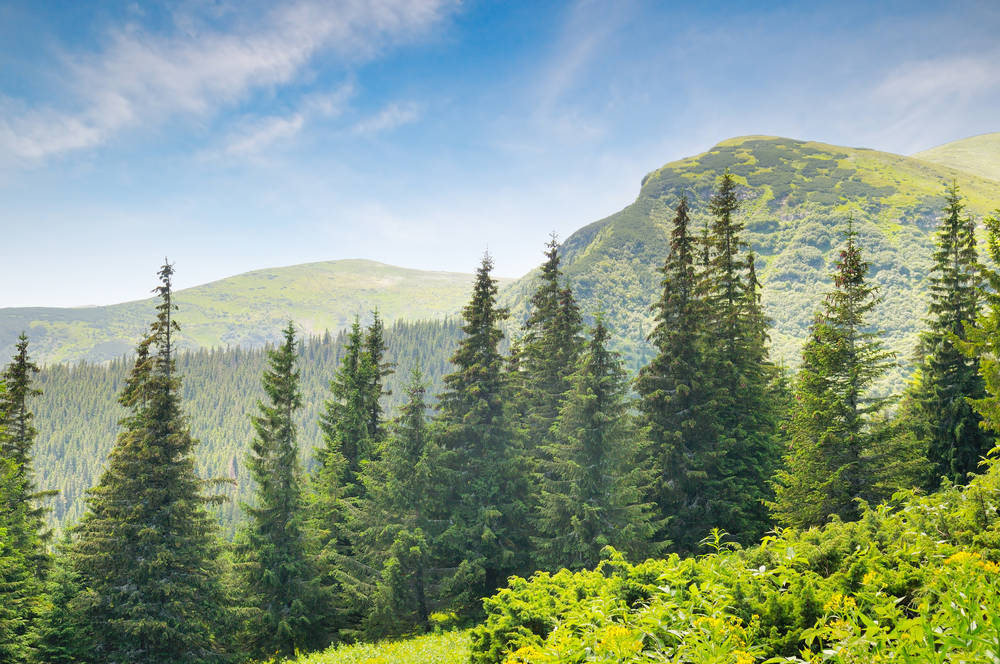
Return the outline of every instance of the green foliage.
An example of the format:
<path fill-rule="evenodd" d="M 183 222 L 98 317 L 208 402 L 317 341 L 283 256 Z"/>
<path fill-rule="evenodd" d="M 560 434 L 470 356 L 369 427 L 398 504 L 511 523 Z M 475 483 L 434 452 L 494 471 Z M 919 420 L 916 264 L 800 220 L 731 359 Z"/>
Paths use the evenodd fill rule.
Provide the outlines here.
<path fill-rule="evenodd" d="M 981 398 L 973 401 L 972 405 L 983 420 L 982 426 L 993 432 L 1000 431 L 1000 297 L 1000 271 L 995 267 L 983 269 L 985 285 L 982 294 L 985 306 L 976 320 L 975 326 L 966 330 L 968 341 L 958 345 L 968 357 L 978 360 L 980 373 L 986 394 Z M 987 234 L 987 248 L 988 256 L 994 266 L 1000 265 L 1000 208 L 993 215 L 985 219 Z"/>
<path fill-rule="evenodd" d="M 1000 538 L 1000 473 L 996 467 L 964 489 L 948 485 L 929 498 L 906 492 L 878 509 L 863 508 L 859 522 L 835 522 L 805 531 L 781 530 L 751 549 L 732 549 L 716 542 L 717 551 L 697 558 L 671 558 L 630 564 L 612 549 L 594 571 L 537 573 L 530 579 L 514 578 L 506 589 L 486 601 L 487 620 L 472 632 L 473 664 L 532 664 L 593 661 L 638 662 L 726 662 L 737 664 L 760 662 L 991 662 L 996 648 Z"/>
<path fill-rule="evenodd" d="M 120 394 L 121 404 L 129 410 L 100 481 L 87 497 L 88 511 L 74 531 L 72 565 L 83 589 L 83 619 L 93 637 L 91 649 L 101 661 L 165 663 L 204 662 L 217 659 L 219 650 L 216 628 L 225 609 L 216 563 L 215 521 L 207 510 L 203 482 L 196 477 L 192 453 L 197 443 L 184 424 L 172 337 L 177 327 L 171 290 L 172 267 L 166 263 L 159 273 L 157 316 L 146 339 L 138 347 L 135 365 Z"/>

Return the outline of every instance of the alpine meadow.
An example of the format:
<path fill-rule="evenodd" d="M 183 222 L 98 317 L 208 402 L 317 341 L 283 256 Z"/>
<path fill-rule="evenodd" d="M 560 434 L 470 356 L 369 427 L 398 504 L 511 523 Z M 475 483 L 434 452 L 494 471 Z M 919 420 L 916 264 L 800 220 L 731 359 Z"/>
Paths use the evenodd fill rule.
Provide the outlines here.
<path fill-rule="evenodd" d="M 995 130 L 997 11 L 980 3 L 847 3 L 813 7 L 724 2 L 715 7 L 656 3 L 290 0 L 277 3 L 128 3 L 49 7 L 13 0 L 0 16 L 0 324 L 0 664 L 869 664 L 983 664 L 1000 661 L 1000 135 Z"/>

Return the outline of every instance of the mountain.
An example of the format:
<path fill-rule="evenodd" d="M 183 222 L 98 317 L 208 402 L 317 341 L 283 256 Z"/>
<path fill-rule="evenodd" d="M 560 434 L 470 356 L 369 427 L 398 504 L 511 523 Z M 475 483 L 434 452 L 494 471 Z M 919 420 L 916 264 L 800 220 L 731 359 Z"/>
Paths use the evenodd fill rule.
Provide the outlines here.
<path fill-rule="evenodd" d="M 468 297 L 473 279 L 471 274 L 406 269 L 365 260 L 338 260 L 254 271 L 176 292 L 175 298 L 184 315 L 178 344 L 181 349 L 190 349 L 231 346 L 256 347 L 279 340 L 281 330 L 289 319 L 294 320 L 305 335 L 345 329 L 357 314 L 365 321 L 376 308 L 384 321 L 441 319 L 458 313 Z M 33 356 L 42 363 L 86 360 L 98 363 L 131 353 L 149 325 L 152 300 L 143 300 L 108 306 L 80 308 L 0 308 L 0 357 L 8 357 L 21 330 L 30 336 Z M 154 282 L 151 266 L 150 284 Z"/>
<path fill-rule="evenodd" d="M 1000 181 L 1000 132 L 975 136 L 942 145 L 914 154 L 913 157 L 928 162 L 953 168 L 990 179 Z"/>
<path fill-rule="evenodd" d="M 902 364 L 884 383 L 883 389 L 897 388 L 907 373 L 907 365 L 926 310 L 926 289 L 933 235 L 943 205 L 945 185 L 957 180 L 971 213 L 980 217 L 1000 205 L 1000 183 L 949 167 L 897 154 L 768 136 L 748 136 L 725 140 L 704 153 L 667 164 L 644 177 L 636 200 L 619 212 L 579 229 L 563 241 L 563 266 L 588 314 L 602 313 L 617 333 L 634 368 L 645 362 L 651 351 L 643 340 L 653 324 L 650 307 L 659 293 L 659 269 L 668 253 L 670 223 L 680 194 L 689 196 L 696 231 L 707 221 L 709 200 L 720 175 L 728 168 L 742 185 L 745 238 L 756 256 L 765 309 L 772 320 L 772 357 L 789 366 L 797 366 L 800 349 L 822 293 L 830 288 L 830 276 L 849 217 L 854 219 L 874 279 L 884 299 L 873 320 Z M 523 312 L 525 297 L 531 292 L 534 276 L 529 274 L 508 288 L 507 301 L 516 311 Z"/>

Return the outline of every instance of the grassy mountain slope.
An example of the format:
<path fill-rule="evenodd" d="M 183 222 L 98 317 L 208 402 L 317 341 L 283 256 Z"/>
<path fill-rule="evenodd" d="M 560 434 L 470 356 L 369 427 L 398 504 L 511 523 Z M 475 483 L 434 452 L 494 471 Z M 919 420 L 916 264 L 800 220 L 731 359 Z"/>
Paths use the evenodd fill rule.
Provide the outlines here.
<path fill-rule="evenodd" d="M 278 340 L 282 327 L 292 318 L 306 335 L 345 329 L 357 314 L 365 320 L 376 307 L 385 321 L 438 319 L 457 313 L 467 300 L 473 279 L 471 274 L 411 270 L 365 260 L 338 260 L 254 271 L 177 292 L 176 300 L 184 313 L 179 345 L 183 349 L 229 346 L 256 347 Z M 108 306 L 81 308 L 0 308 L 0 357 L 10 356 L 17 336 L 24 329 L 31 339 L 33 353 L 40 362 L 48 363 L 84 360 L 102 362 L 131 352 L 150 322 L 150 299 Z"/>
<path fill-rule="evenodd" d="M 1000 132 L 975 136 L 942 145 L 914 154 L 914 158 L 952 168 L 990 179 L 1000 181 Z"/>
<path fill-rule="evenodd" d="M 971 214 L 981 215 L 1000 205 L 1000 182 L 901 155 L 773 137 L 751 136 L 726 140 L 705 153 L 668 164 L 644 177 L 637 199 L 622 211 L 580 229 L 564 241 L 564 268 L 588 314 L 602 312 L 615 328 L 634 367 L 645 361 L 651 351 L 642 341 L 653 324 L 650 309 L 659 289 L 659 268 L 667 255 L 670 224 L 679 195 L 688 194 L 697 230 L 707 221 L 708 202 L 720 174 L 729 168 L 743 186 L 745 237 L 756 254 L 766 310 L 773 320 L 772 345 L 774 359 L 794 366 L 821 293 L 829 288 L 829 278 L 848 219 L 853 217 L 884 302 L 878 309 L 875 324 L 886 332 L 887 341 L 902 363 L 907 363 L 926 310 L 926 283 L 934 231 L 943 203 L 944 184 L 956 180 L 967 198 Z M 531 274 L 509 287 L 507 296 L 515 311 L 522 311 L 534 278 Z M 906 369 L 902 368 L 887 379 L 886 386 L 898 385 Z"/>

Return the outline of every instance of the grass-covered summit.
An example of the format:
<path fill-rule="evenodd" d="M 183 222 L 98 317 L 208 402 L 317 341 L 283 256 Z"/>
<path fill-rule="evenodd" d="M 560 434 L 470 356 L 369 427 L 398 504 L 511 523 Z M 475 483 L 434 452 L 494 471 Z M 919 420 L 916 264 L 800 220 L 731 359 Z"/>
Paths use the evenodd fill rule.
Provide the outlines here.
<path fill-rule="evenodd" d="M 728 168 L 742 186 L 746 238 L 757 257 L 766 311 L 775 323 L 771 333 L 774 359 L 793 365 L 797 364 L 800 346 L 829 277 L 848 219 L 853 217 L 865 253 L 872 265 L 872 277 L 885 299 L 874 314 L 874 324 L 886 331 L 887 344 L 906 363 L 926 311 L 925 293 L 934 230 L 944 205 L 945 185 L 957 181 L 973 215 L 980 216 L 1000 205 L 1000 183 L 946 166 L 896 154 L 774 137 L 749 136 L 725 140 L 706 152 L 667 164 L 645 176 L 637 199 L 618 213 L 585 226 L 564 240 L 564 266 L 586 313 L 603 312 L 637 365 L 647 359 L 649 351 L 642 341 L 651 328 L 651 310 L 661 282 L 658 270 L 667 255 L 669 223 L 680 194 L 688 194 L 696 234 L 706 220 L 709 198 L 721 174 Z M 507 296 L 516 307 L 531 289 L 532 274 L 512 286 Z M 888 380 L 898 382 L 903 374 L 897 371 Z"/>
<path fill-rule="evenodd" d="M 176 300 L 183 314 L 183 326 L 177 342 L 180 349 L 219 347 L 256 347 L 279 341 L 280 332 L 291 318 L 303 334 L 321 334 L 327 330 L 334 332 L 346 328 L 357 314 L 366 320 L 376 307 L 385 322 L 439 319 L 456 314 L 469 296 L 472 274 L 407 269 L 366 260 L 337 260 L 253 271 L 176 292 Z M 9 357 L 18 334 L 24 330 L 30 338 L 34 357 L 44 363 L 84 360 L 102 362 L 131 352 L 136 342 L 145 332 L 150 299 L 107 306 L 78 308 L 0 308 L 0 357 Z"/>
<path fill-rule="evenodd" d="M 916 153 L 913 157 L 932 163 L 950 167 L 990 179 L 1000 181 L 1000 132 L 979 135 L 948 143 Z"/>

